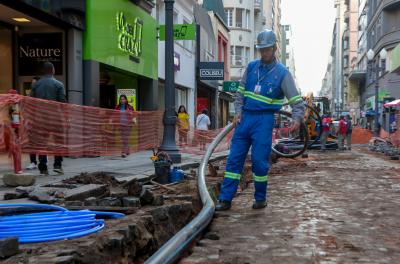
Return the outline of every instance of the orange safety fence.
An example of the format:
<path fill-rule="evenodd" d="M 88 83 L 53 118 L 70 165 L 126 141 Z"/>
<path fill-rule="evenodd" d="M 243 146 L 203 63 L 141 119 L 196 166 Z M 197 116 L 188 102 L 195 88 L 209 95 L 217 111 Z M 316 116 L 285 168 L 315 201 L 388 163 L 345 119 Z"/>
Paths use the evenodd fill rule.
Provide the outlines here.
<path fill-rule="evenodd" d="M 18 95 L 0 94 L 0 153 L 7 152 L 11 154 L 21 148 L 21 153 L 31 153 L 47 155 L 68 156 L 106 156 L 119 155 L 123 153 L 133 153 L 159 147 L 162 141 L 163 127 L 162 121 L 163 111 L 147 111 L 123 112 L 116 110 L 62 103 Z M 182 132 L 186 135 L 186 141 L 182 141 L 182 133 L 178 123 L 177 128 L 176 141 L 182 153 L 195 154 L 204 154 L 207 147 L 222 129 L 204 131 L 191 128 Z M 20 125 L 19 129 L 20 145 L 15 144 L 15 131 L 11 128 L 10 111 L 13 104 L 18 104 L 20 111 Z M 229 149 L 232 132 L 217 146 L 216 153 Z"/>
<path fill-rule="evenodd" d="M 10 125 L 9 109 L 13 104 L 18 103 L 20 108 L 20 126 L 19 131 L 22 153 L 33 153 L 47 155 L 72 156 L 104 156 L 125 153 L 131 153 L 158 147 L 162 137 L 162 112 L 158 111 L 138 112 L 123 112 L 115 110 L 61 103 L 17 95 L 0 95 L 0 135 L 4 135 L 0 141 L 0 151 L 4 152 L 12 141 L 9 137 L 13 134 Z"/>
<path fill-rule="evenodd" d="M 176 138 L 177 145 L 178 145 L 181 152 L 191 154 L 195 154 L 199 155 L 204 154 L 206 149 L 213 140 L 223 129 L 207 130 L 199 130 L 192 127 L 185 129 L 180 125 L 178 119 Z M 233 135 L 233 131 L 231 131 L 218 145 L 214 152 L 221 152 L 229 149 L 231 139 Z"/>

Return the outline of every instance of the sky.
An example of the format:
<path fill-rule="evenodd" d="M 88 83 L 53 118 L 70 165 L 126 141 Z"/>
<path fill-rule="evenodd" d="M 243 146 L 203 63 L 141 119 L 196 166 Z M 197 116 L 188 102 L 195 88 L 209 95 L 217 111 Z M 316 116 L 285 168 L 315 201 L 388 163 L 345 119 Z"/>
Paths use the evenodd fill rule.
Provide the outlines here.
<path fill-rule="evenodd" d="M 291 42 L 294 46 L 294 52 L 296 68 L 296 75 L 299 86 L 304 96 L 308 92 L 313 91 L 315 96 L 320 89 L 326 71 L 331 45 L 334 22 L 335 17 L 334 0 L 282 0 L 281 12 L 282 12 L 281 24 L 291 24 L 293 37 Z"/>

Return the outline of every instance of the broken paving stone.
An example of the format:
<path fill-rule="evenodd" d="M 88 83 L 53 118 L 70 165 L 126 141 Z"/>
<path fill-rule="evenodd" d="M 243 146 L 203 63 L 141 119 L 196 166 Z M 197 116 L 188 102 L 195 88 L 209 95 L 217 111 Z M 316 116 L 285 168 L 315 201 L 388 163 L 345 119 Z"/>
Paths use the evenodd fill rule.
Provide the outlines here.
<path fill-rule="evenodd" d="M 19 252 L 19 245 L 18 238 L 16 237 L 8 237 L 10 238 L 0 239 L 0 258 L 6 258 L 15 255 Z"/>
<path fill-rule="evenodd" d="M 155 195 L 152 203 L 153 206 L 160 206 L 164 204 L 164 196 L 162 195 Z"/>
<path fill-rule="evenodd" d="M 120 199 L 116 197 L 108 197 L 104 198 L 100 200 L 99 199 L 98 205 L 101 206 L 109 206 L 114 207 L 123 205 L 122 204 Z"/>
<path fill-rule="evenodd" d="M 154 200 L 154 196 L 153 192 L 146 188 L 145 188 L 143 189 L 142 190 L 142 191 L 140 195 L 140 200 L 142 205 L 148 204 L 152 204 L 153 200 Z"/>
<path fill-rule="evenodd" d="M 15 188 L 15 191 L 18 193 L 29 195 L 29 193 L 35 190 L 35 186 L 19 186 Z"/>
<path fill-rule="evenodd" d="M 22 186 L 30 186 L 34 184 L 36 179 L 34 175 L 30 174 L 21 173 L 21 174 L 10 173 L 6 173 L 3 177 L 3 181 L 5 185 L 13 187 Z"/>
<path fill-rule="evenodd" d="M 122 202 L 124 207 L 139 207 L 139 208 L 141 207 L 140 198 L 136 197 L 124 197 L 123 199 L 122 197 Z"/>
<path fill-rule="evenodd" d="M 17 199 L 26 198 L 28 197 L 28 193 L 24 193 L 14 192 L 12 193 L 5 193 L 3 198 L 5 199 L 3 200 L 12 200 Z"/>
<path fill-rule="evenodd" d="M 89 185 L 84 185 L 74 189 L 67 190 L 65 196 L 65 200 L 85 200 L 86 198 L 93 197 L 99 197 L 109 193 L 109 186 L 105 185 L 91 184 L 87 184 Z"/>
<path fill-rule="evenodd" d="M 29 193 L 29 198 L 36 201 L 49 204 L 59 202 L 61 199 L 55 197 L 50 194 L 54 194 L 55 193 L 51 190 L 46 189 L 48 188 L 36 187 L 35 190 Z"/>
<path fill-rule="evenodd" d="M 95 197 L 90 197 L 86 199 L 84 203 L 85 206 L 97 206 L 98 199 Z"/>
<path fill-rule="evenodd" d="M 144 185 L 136 180 L 131 182 L 130 182 L 128 186 L 128 195 L 133 196 L 139 196 L 141 194 L 142 190 L 142 186 Z"/>

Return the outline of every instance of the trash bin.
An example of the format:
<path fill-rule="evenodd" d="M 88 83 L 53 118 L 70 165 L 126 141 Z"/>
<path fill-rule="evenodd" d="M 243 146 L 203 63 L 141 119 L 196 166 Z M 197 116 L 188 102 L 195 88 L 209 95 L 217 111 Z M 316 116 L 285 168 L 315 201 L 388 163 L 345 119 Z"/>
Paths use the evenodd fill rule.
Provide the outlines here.
<path fill-rule="evenodd" d="M 161 184 L 165 184 L 169 183 L 169 175 L 171 166 L 171 162 L 169 161 L 164 160 L 160 160 L 158 161 L 154 161 L 155 173 L 156 176 L 155 181 Z"/>

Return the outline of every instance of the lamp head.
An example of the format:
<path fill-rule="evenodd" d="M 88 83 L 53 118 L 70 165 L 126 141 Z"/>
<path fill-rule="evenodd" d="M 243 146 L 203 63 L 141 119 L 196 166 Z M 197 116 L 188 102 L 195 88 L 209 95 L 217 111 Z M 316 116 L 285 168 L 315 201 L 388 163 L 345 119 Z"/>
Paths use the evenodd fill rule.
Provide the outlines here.
<path fill-rule="evenodd" d="M 375 52 L 371 49 L 367 52 L 367 55 L 368 61 L 372 61 L 375 56 Z"/>

